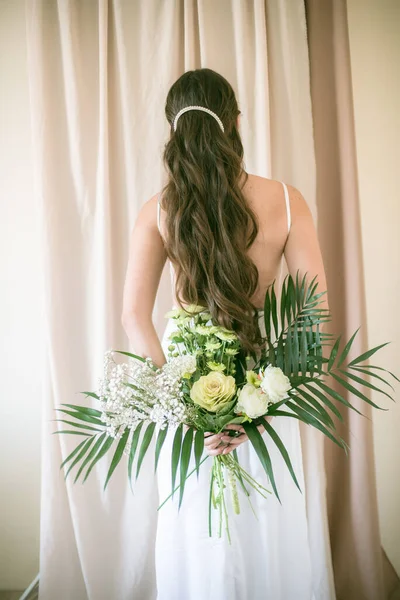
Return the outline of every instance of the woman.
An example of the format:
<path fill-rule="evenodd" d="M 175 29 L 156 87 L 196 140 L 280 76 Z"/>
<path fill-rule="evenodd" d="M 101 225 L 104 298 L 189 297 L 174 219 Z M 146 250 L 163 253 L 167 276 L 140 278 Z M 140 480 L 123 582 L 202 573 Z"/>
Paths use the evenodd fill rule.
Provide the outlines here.
<path fill-rule="evenodd" d="M 165 363 L 169 335 L 174 326 L 171 318 L 160 343 L 151 319 L 159 280 L 166 260 L 170 260 L 175 306 L 193 304 L 206 306 L 215 321 L 236 331 L 245 347 L 255 347 L 259 334 L 260 316 L 267 287 L 276 279 L 284 256 L 290 273 L 317 275 L 321 292 L 327 288 L 324 267 L 311 213 L 302 195 L 292 186 L 246 173 L 243 163 L 243 149 L 239 133 L 239 110 L 233 89 L 222 76 L 209 69 L 200 69 L 183 74 L 169 90 L 165 110 L 172 131 L 163 156 L 169 177 L 165 188 L 142 207 L 132 235 L 124 295 L 123 324 L 136 353 L 151 357 L 158 367 Z M 230 517 L 232 544 L 224 537 L 208 537 L 208 517 L 209 467 L 207 461 L 202 467 L 199 479 L 192 477 L 187 482 L 183 504 L 179 512 L 175 500 L 171 500 L 159 511 L 155 552 L 157 595 L 158 600 L 262 600 L 325 600 L 334 598 L 325 513 L 322 502 L 315 517 L 320 525 L 319 548 L 326 548 L 326 556 L 317 558 L 325 566 L 316 573 L 309 538 L 299 426 L 297 419 L 275 419 L 273 424 L 289 451 L 303 494 L 297 490 L 280 456 L 266 439 L 274 464 L 282 506 L 272 494 L 267 500 L 251 494 L 256 518 L 243 497 L 240 515 Z M 229 437 L 228 432 L 205 437 L 205 447 L 210 455 L 230 452 L 237 447 L 240 462 L 256 479 L 265 480 L 261 466 L 241 426 L 231 426 L 239 431 L 238 437 Z M 170 436 L 164 447 L 157 471 L 160 501 L 170 494 Z"/>

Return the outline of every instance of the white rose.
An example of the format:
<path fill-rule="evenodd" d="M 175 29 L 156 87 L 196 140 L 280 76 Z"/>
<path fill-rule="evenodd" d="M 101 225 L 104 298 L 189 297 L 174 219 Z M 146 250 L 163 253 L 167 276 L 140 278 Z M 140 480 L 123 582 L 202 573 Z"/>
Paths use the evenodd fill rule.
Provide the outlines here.
<path fill-rule="evenodd" d="M 186 376 L 191 374 L 195 372 L 197 367 L 196 357 L 192 355 L 184 355 L 180 357 L 181 361 L 181 368 L 182 376 Z"/>
<path fill-rule="evenodd" d="M 171 359 L 164 365 L 163 370 L 171 373 L 179 378 L 185 377 L 189 379 L 190 375 L 197 369 L 196 357 L 192 355 L 181 355 Z"/>
<path fill-rule="evenodd" d="M 245 384 L 238 394 L 238 402 L 235 408 L 235 413 L 245 413 L 249 418 L 254 419 L 267 413 L 268 405 L 268 396 L 259 388 L 254 387 L 252 384 Z"/>
<path fill-rule="evenodd" d="M 267 394 L 269 401 L 273 403 L 278 402 L 289 396 L 286 394 L 291 388 L 291 384 L 289 379 L 279 367 L 274 367 L 269 364 L 262 374 L 262 378 L 260 388 Z"/>

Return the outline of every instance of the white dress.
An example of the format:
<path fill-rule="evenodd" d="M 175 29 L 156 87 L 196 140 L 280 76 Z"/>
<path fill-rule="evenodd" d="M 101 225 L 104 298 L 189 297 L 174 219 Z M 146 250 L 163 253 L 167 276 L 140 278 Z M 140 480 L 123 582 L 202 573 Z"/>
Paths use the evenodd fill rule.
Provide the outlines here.
<path fill-rule="evenodd" d="M 249 487 L 255 517 L 243 492 L 239 489 L 241 511 L 239 515 L 234 514 L 227 493 L 231 544 L 229 544 L 225 531 L 218 539 L 218 512 L 213 510 L 213 538 L 208 535 L 208 511 L 211 456 L 200 468 L 200 476 L 192 475 L 187 481 L 182 505 L 178 512 L 178 493 L 159 510 L 155 553 L 157 600 L 335 600 L 330 564 L 322 574 L 318 572 L 318 582 L 313 576 L 312 561 L 306 505 L 301 439 L 298 419 L 274 418 L 273 425 L 288 450 L 302 493 L 296 487 L 281 456 L 266 433 L 264 438 L 271 456 L 277 486 L 282 505 L 272 493 L 265 499 Z M 157 473 L 160 503 L 171 493 L 171 477 L 170 454 L 173 434 L 167 436 L 160 459 Z M 272 490 L 264 471 L 251 445 L 248 441 L 238 448 L 239 462 L 252 476 L 266 487 Z M 162 341 L 163 349 L 167 352 L 169 334 L 175 327 L 171 318 L 167 325 Z M 284 185 L 289 230 L 290 226 L 290 207 L 287 189 Z M 326 521 L 326 515 L 314 515 L 318 523 Z M 329 547 L 329 540 L 323 539 L 319 547 Z M 321 527 L 320 536 L 327 536 L 327 528 Z"/>

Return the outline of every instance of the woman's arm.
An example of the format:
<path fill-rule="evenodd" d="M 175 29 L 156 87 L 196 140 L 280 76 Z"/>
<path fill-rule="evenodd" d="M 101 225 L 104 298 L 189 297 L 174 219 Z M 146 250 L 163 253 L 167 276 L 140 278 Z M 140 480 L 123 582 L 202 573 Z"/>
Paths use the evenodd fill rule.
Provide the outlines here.
<path fill-rule="evenodd" d="M 317 294 L 327 290 L 326 276 L 320 247 L 317 232 L 312 215 L 306 201 L 300 192 L 292 186 L 288 185 L 292 223 L 284 251 L 285 257 L 290 275 L 295 279 L 298 269 L 300 280 L 307 271 L 307 279 L 309 283 L 313 277 L 317 276 L 318 285 Z M 320 300 L 322 308 L 326 309 L 329 308 L 328 297 L 328 292 Z"/>
<path fill-rule="evenodd" d="M 129 257 L 125 281 L 123 300 L 122 323 L 130 341 L 134 353 L 144 357 L 150 357 L 156 366 L 162 366 L 166 360 L 161 344 L 152 321 L 152 315 L 157 291 L 160 279 L 167 257 L 162 238 L 157 226 L 157 196 L 154 196 L 142 207 L 135 224 L 130 240 Z"/>

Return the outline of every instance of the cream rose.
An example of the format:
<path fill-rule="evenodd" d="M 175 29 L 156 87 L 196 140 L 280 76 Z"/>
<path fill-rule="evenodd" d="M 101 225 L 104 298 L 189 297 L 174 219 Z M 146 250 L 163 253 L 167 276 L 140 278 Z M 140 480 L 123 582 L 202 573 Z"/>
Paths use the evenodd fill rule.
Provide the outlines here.
<path fill-rule="evenodd" d="M 260 388 L 267 394 L 269 401 L 273 403 L 278 402 L 287 397 L 287 393 L 291 388 L 291 384 L 289 379 L 279 367 L 274 367 L 269 364 L 262 374 L 262 378 Z"/>
<path fill-rule="evenodd" d="M 235 408 L 235 413 L 245 413 L 249 418 L 254 419 L 267 413 L 268 405 L 268 396 L 259 388 L 254 387 L 253 385 L 248 383 L 243 386 L 238 396 L 238 402 Z"/>
<path fill-rule="evenodd" d="M 227 376 L 217 371 L 213 371 L 205 376 L 201 376 L 193 385 L 190 391 L 190 396 L 193 402 L 211 412 L 216 412 L 231 400 L 236 391 L 235 379 L 231 376 Z"/>

